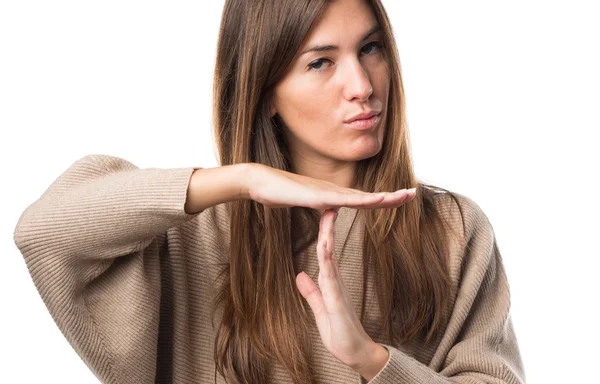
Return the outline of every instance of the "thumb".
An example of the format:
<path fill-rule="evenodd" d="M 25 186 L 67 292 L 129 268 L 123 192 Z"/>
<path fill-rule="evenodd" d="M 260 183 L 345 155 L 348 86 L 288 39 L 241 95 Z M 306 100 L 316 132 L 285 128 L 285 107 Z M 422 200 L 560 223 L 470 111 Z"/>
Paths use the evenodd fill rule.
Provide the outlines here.
<path fill-rule="evenodd" d="M 324 306 L 322 295 L 319 289 L 313 281 L 305 272 L 302 272 L 297 275 L 296 279 L 296 283 L 299 290 L 302 296 L 306 299 L 314 314 L 317 319 L 323 310 Z"/>

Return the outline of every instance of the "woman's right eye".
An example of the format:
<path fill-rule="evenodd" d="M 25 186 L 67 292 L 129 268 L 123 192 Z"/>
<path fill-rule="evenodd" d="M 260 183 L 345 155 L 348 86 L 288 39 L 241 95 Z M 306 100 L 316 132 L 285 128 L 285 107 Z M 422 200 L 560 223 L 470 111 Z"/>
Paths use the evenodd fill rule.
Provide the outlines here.
<path fill-rule="evenodd" d="M 318 72 L 321 72 L 325 69 L 320 69 L 322 65 L 325 61 L 331 61 L 327 59 L 318 59 L 309 64 L 308 66 L 310 70 Z"/>

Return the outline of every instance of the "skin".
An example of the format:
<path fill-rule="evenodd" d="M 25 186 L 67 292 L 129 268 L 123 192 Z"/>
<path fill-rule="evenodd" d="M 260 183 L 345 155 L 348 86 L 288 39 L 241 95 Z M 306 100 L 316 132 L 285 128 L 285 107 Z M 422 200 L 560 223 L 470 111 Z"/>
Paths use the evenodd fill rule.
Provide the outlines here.
<path fill-rule="evenodd" d="M 378 32 L 361 41 L 365 35 L 378 22 L 365 0 L 337 0 L 328 5 L 322 18 L 313 28 L 301 46 L 287 74 L 275 88 L 271 109 L 271 116 L 278 114 L 285 124 L 285 138 L 292 157 L 293 171 L 298 175 L 331 182 L 339 187 L 353 188 L 357 161 L 374 156 L 381 150 L 385 131 L 384 124 L 389 92 L 390 77 L 381 45 L 382 34 Z M 328 351 L 369 381 L 384 367 L 389 358 L 388 350 L 371 339 L 364 329 L 356 314 L 333 257 L 335 209 L 325 209 L 321 219 L 317 251 L 319 262 L 319 288 L 304 271 L 296 276 L 297 287 L 312 309 L 321 338 Z M 371 110 L 381 111 L 379 122 L 371 130 L 355 130 L 343 122 L 359 113 Z M 301 54 L 306 48 L 316 45 L 338 45 L 337 50 Z M 414 195 L 404 193 L 393 200 L 396 206 L 412 199 Z"/>

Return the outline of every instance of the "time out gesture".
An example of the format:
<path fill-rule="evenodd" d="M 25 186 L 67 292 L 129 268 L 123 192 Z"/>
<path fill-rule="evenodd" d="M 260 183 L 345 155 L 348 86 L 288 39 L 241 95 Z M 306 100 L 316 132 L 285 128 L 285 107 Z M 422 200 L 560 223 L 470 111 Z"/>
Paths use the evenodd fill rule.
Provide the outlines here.
<path fill-rule="evenodd" d="M 186 212 L 191 213 L 198 212 L 210 206 L 232 200 L 241 199 L 251 199 L 271 208 L 303 206 L 323 211 L 321 218 L 317 246 L 319 269 L 318 286 L 304 271 L 297 275 L 296 280 L 297 287 L 312 309 L 321 338 L 327 350 L 340 361 L 359 373 L 365 379 L 370 380 L 384 367 L 389 355 L 386 349 L 372 340 L 362 326 L 353 307 L 347 290 L 341 278 L 334 256 L 334 224 L 337 211 L 340 207 L 363 208 L 377 208 L 396 207 L 413 199 L 415 195 L 414 189 L 391 192 L 370 193 L 350 188 L 345 188 L 330 182 L 280 170 L 257 163 L 246 163 L 213 168 L 195 170 L 190 182 L 186 204 Z"/>
<path fill-rule="evenodd" d="M 302 206 L 324 209 L 321 219 L 317 245 L 317 254 L 319 266 L 318 286 L 304 271 L 297 275 L 296 280 L 297 287 L 312 309 L 323 344 L 330 353 L 343 363 L 359 373 L 365 379 L 370 380 L 383 368 L 389 357 L 388 350 L 373 341 L 364 329 L 354 309 L 348 292 L 341 277 L 334 255 L 334 225 L 337 214 L 337 208 L 343 206 L 369 208 L 396 207 L 413 199 L 415 195 L 414 190 L 402 190 L 395 192 L 371 193 L 340 187 L 331 183 L 277 170 L 270 169 L 264 170 L 267 174 L 256 178 L 250 193 L 252 199 L 271 207 Z"/>

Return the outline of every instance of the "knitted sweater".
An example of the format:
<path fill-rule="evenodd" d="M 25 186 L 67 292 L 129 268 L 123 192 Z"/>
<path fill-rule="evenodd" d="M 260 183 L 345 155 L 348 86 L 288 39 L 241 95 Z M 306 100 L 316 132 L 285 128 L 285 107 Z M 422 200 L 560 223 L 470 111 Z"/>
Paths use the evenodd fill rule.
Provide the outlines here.
<path fill-rule="evenodd" d="M 45 192 L 22 213 L 14 232 L 14 240 L 24 259 L 34 284 L 57 325 L 73 348 L 101 382 L 114 384 L 177 383 L 214 383 L 213 343 L 215 334 L 209 315 L 217 284 L 215 280 L 222 264 L 228 262 L 229 220 L 224 203 L 194 214 L 187 214 L 184 209 L 189 181 L 194 168 L 139 168 L 126 160 L 108 155 L 88 155 L 78 160 L 56 179 Z M 429 347 L 419 342 L 386 344 L 379 322 L 373 275 L 368 278 L 366 302 L 368 306 L 363 326 L 372 339 L 388 349 L 390 356 L 385 366 L 369 384 L 432 383 L 525 383 L 525 374 L 510 314 L 509 286 L 492 227 L 480 207 L 467 197 L 457 194 L 463 207 L 464 224 L 457 207 L 445 193 L 435 196 L 445 217 L 460 233 L 465 243 L 452 242 L 450 272 L 453 285 L 445 332 Z M 335 250 L 341 274 L 357 312 L 361 311 L 362 283 L 362 244 L 364 224 L 360 209 L 340 208 L 335 225 Z M 324 347 L 314 323 L 311 333 L 313 345 L 313 367 L 317 383 L 366 383 L 360 375 L 333 357 Z M 314 277 L 319 269 L 314 243 L 301 254 L 304 271 Z M 272 363 L 272 383 L 292 383 L 291 378 L 277 361 Z M 224 384 L 225 380 L 217 373 L 215 382 Z"/>

